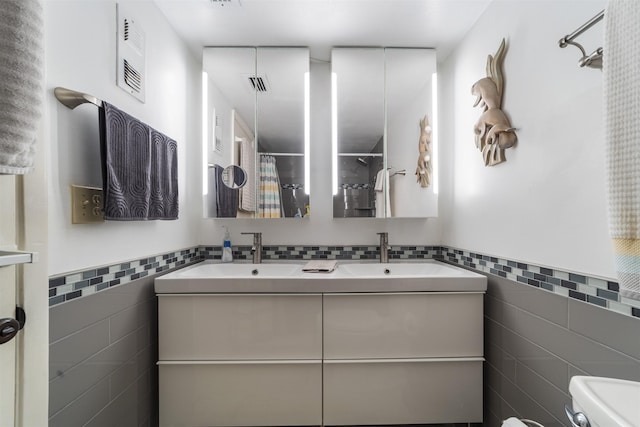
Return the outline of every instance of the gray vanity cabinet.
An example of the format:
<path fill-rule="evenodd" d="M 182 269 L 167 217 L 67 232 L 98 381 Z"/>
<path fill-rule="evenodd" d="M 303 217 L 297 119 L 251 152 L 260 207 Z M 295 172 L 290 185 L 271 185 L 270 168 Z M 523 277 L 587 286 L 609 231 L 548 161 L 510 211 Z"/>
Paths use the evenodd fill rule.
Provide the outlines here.
<path fill-rule="evenodd" d="M 160 294 L 159 299 L 159 392 L 160 426 L 253 426 L 322 425 L 322 374 L 321 317 L 322 295 L 312 294 Z"/>
<path fill-rule="evenodd" d="M 434 292 L 366 293 L 159 294 L 159 352 L 160 426 L 270 426 L 420 424 L 482 421 L 483 292 Z"/>
<path fill-rule="evenodd" d="M 461 423 L 482 421 L 483 310 L 483 294 L 460 292 L 324 294 L 323 302 L 324 367 L 323 372 L 323 417 L 325 425 L 355 425 Z"/>

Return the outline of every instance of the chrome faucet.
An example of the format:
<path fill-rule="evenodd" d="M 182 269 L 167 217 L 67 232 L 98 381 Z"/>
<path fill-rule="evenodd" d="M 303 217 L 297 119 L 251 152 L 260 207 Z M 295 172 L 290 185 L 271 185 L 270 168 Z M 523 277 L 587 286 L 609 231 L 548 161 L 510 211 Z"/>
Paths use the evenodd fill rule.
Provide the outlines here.
<path fill-rule="evenodd" d="M 260 264 L 262 260 L 262 232 L 241 232 L 241 234 L 249 235 L 253 235 L 253 242 L 251 250 L 253 257 L 253 264 Z"/>
<path fill-rule="evenodd" d="M 388 241 L 388 233 L 386 232 L 382 232 L 376 234 L 380 235 L 380 262 L 383 263 L 388 263 L 389 259 L 389 251 L 390 247 Z"/>

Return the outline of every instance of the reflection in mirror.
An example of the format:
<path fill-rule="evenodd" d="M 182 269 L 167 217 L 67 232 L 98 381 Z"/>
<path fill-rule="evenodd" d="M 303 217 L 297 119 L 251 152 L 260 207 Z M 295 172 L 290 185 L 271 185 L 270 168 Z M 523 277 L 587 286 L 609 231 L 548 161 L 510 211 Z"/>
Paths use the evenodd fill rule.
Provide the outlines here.
<path fill-rule="evenodd" d="M 334 159 L 333 180 L 334 196 L 333 203 L 334 217 L 422 217 L 437 216 L 436 124 L 435 89 L 436 57 L 433 49 L 391 48 L 334 48 L 332 52 L 333 92 L 332 98 Z M 424 188 L 413 173 L 417 170 L 419 157 L 431 159 L 432 183 Z M 420 122 L 425 116 L 430 124 L 429 147 L 419 143 L 422 134 Z M 427 157 L 424 152 L 427 147 L 430 151 Z"/>
<path fill-rule="evenodd" d="M 437 144 L 436 137 L 437 111 L 436 52 L 432 49 L 385 48 L 386 88 L 385 100 L 386 104 L 386 166 L 389 170 L 388 200 L 391 206 L 391 217 L 436 217 L 438 212 L 437 179 Z M 432 180 L 428 187 L 423 187 L 416 173 L 424 164 L 420 163 L 421 148 L 428 149 Z M 421 132 L 421 122 L 426 115 L 430 133 Z M 419 142 L 423 135 L 428 135 L 429 142 L 428 147 L 420 147 Z M 406 171 L 405 176 L 400 173 Z"/>
<path fill-rule="evenodd" d="M 375 180 L 377 173 L 384 168 L 383 146 L 384 124 L 384 50 L 380 48 L 334 48 L 331 53 L 333 88 L 334 96 L 332 96 L 334 169 L 333 174 L 333 207 L 334 217 L 373 217 L 384 214 L 384 198 L 376 204 Z"/>
<path fill-rule="evenodd" d="M 225 168 L 222 172 L 222 180 L 225 186 L 234 189 L 238 189 L 244 187 L 247 181 L 247 175 L 244 169 L 238 166 L 234 165 L 230 165 Z"/>
<path fill-rule="evenodd" d="M 237 190 L 238 196 L 230 200 L 223 198 L 222 202 L 236 204 L 221 210 L 234 212 L 233 218 L 266 218 L 303 217 L 309 210 L 309 185 L 308 84 L 309 56 L 307 48 L 235 48 L 213 47 L 203 49 L 203 68 L 207 87 L 202 89 L 206 94 L 203 98 L 203 155 L 207 163 L 236 165 L 246 171 L 247 178 L 246 185 Z M 220 217 L 218 208 L 212 209 L 211 205 L 221 203 L 220 186 L 216 184 L 216 173 L 209 170 L 204 184 L 205 216 Z"/>

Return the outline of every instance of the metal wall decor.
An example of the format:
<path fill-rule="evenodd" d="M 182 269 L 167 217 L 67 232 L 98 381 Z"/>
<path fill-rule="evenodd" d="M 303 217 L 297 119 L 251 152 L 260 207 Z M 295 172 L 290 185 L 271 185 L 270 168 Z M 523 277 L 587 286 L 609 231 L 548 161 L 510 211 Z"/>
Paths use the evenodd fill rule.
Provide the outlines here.
<path fill-rule="evenodd" d="M 471 93 L 477 97 L 474 107 L 480 105 L 484 111 L 474 126 L 475 140 L 476 147 L 482 152 L 485 166 L 493 166 L 506 161 L 504 150 L 513 147 L 517 140 L 515 131 L 506 115 L 502 110 L 502 102 L 504 81 L 502 68 L 506 47 L 505 39 L 503 39 L 495 55 L 488 55 L 486 69 L 487 77 L 481 79 L 472 85 Z"/>

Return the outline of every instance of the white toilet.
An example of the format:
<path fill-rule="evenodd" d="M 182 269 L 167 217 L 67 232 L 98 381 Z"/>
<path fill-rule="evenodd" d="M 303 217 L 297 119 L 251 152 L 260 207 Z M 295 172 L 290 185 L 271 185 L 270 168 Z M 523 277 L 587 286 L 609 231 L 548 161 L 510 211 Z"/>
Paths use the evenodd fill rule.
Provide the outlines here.
<path fill-rule="evenodd" d="M 570 379 L 569 389 L 573 403 L 573 409 L 566 407 L 567 414 L 575 426 L 604 427 L 615 426 L 620 427 L 635 427 L 640 426 L 640 382 L 600 377 L 582 376 L 575 376 Z M 589 424 L 584 424 L 585 419 Z"/>

